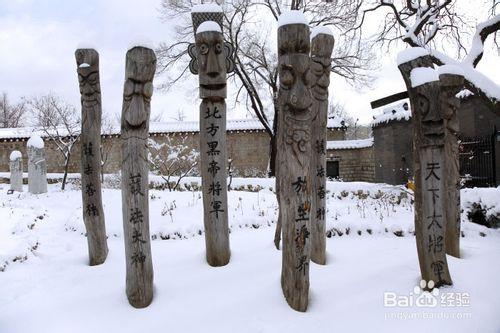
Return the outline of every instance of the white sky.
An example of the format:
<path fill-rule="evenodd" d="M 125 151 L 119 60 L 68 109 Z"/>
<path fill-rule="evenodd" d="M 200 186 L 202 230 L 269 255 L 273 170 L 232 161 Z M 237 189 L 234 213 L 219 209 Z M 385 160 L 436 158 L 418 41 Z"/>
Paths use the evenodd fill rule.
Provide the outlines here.
<path fill-rule="evenodd" d="M 104 112 L 110 114 L 113 118 L 121 113 L 125 53 L 131 42 L 146 38 L 155 44 L 173 39 L 173 26 L 159 21 L 159 12 L 160 0 L 88 0 L 84 2 L 61 0 L 0 0 L 0 91 L 8 92 L 12 102 L 21 97 L 54 92 L 78 107 L 80 100 L 74 52 L 79 45 L 92 45 L 97 48 L 100 54 L 100 68 L 103 104 Z M 336 76 L 332 76 L 331 87 L 331 94 L 346 106 L 348 112 L 363 123 L 368 123 L 374 114 L 369 105 L 370 101 L 404 90 L 404 85 L 396 66 L 395 59 L 398 51 L 405 47 L 401 44 L 392 52 L 385 54 L 380 69 L 373 74 L 378 78 L 372 88 L 359 93 Z M 198 118 L 197 78 L 193 76 L 167 94 L 156 91 L 153 97 L 152 108 L 153 116 L 161 113 L 163 120 L 168 120 L 175 116 L 181 108 L 189 121 Z M 479 68 L 495 81 L 500 83 L 500 71 L 497 52 L 488 52 Z M 241 111 L 229 113 L 229 118 L 242 118 L 246 113 Z M 487 16 L 483 9 L 477 16 L 480 21 Z M 235 105 L 228 100 L 228 109 Z"/>

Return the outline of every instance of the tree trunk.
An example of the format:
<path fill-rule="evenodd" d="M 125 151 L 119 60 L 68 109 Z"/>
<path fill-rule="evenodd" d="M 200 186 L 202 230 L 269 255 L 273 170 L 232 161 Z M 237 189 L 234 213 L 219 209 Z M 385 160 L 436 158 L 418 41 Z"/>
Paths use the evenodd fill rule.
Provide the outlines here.
<path fill-rule="evenodd" d="M 152 263 L 149 225 L 148 166 L 148 158 L 147 143 L 149 131 L 150 103 L 153 91 L 152 83 L 156 68 L 156 57 L 154 51 L 148 48 L 136 46 L 127 52 L 126 61 L 126 71 L 121 126 L 122 152 L 122 178 L 121 182 L 122 194 L 122 207 L 126 261 L 126 292 L 130 304 L 138 309 L 148 306 L 151 302 L 153 297 L 153 267 Z"/>
<path fill-rule="evenodd" d="M 446 219 L 446 234 L 445 239 L 446 249 L 446 253 L 458 258 L 460 257 L 460 184 L 459 161 L 459 147 L 458 143 L 459 121 L 457 113 L 460 106 L 460 99 L 456 97 L 457 93 L 464 88 L 464 80 L 463 76 L 446 74 L 440 76 L 440 100 L 441 112 L 444 119 L 445 134 L 444 143 L 445 156 L 444 163 L 445 185 L 444 195 Z"/>
<path fill-rule="evenodd" d="M 331 55 L 333 50 L 334 42 L 333 36 L 321 33 L 313 38 L 311 48 L 311 71 L 316 78 L 311 90 L 313 98 L 313 117 L 311 133 L 311 141 L 313 145 L 311 152 L 311 165 L 309 178 L 312 185 L 311 218 L 311 239 L 312 243 L 311 252 L 311 260 L 316 263 L 324 265 L 326 262 L 326 228 L 325 224 L 326 210 L 326 152 L 327 132 L 328 110 L 328 88 L 330 83 L 331 63 Z"/>
<path fill-rule="evenodd" d="M 81 164 L 82 202 L 83 218 L 86 229 L 90 266 L 104 263 L 107 257 L 108 251 L 104 212 L 102 202 L 101 179 L 101 119 L 102 115 L 100 82 L 99 75 L 99 54 L 93 49 L 77 49 L 75 54 L 81 97 L 82 114 L 81 143 Z M 64 188 L 69 164 L 70 154 L 69 151 L 65 166 L 65 175 L 63 181 L 63 190 Z"/>
<path fill-rule="evenodd" d="M 428 282 L 432 280 L 434 284 L 426 284 L 429 289 L 443 285 L 451 285 L 452 283 L 447 263 L 445 247 L 445 236 L 446 220 L 444 194 L 445 189 L 444 140 L 444 124 L 440 109 L 440 89 L 438 80 L 413 87 L 411 79 L 411 71 L 419 67 L 427 67 L 433 71 L 431 57 L 425 56 L 400 65 L 399 68 L 405 81 L 409 94 L 412 112 L 414 159 L 415 201 L 415 229 L 418 255 L 422 279 Z"/>
<path fill-rule="evenodd" d="M 309 49 L 310 45 L 309 26 L 301 24 L 291 24 L 278 27 L 279 72 L 280 80 L 279 100 L 280 110 L 278 118 L 278 128 L 277 143 L 279 148 L 277 158 L 277 188 L 279 192 L 278 196 L 283 238 L 281 284 L 286 301 L 293 309 L 303 312 L 307 310 L 309 290 L 310 234 L 311 183 L 310 178 L 311 128 L 312 117 L 311 112 L 312 100 L 309 83 L 305 79 L 310 64 Z"/>
<path fill-rule="evenodd" d="M 62 182 L 61 190 L 64 191 L 66 185 L 68 172 L 69 166 L 70 157 L 70 153 L 68 152 L 67 158 L 65 160 L 64 172 Z"/>

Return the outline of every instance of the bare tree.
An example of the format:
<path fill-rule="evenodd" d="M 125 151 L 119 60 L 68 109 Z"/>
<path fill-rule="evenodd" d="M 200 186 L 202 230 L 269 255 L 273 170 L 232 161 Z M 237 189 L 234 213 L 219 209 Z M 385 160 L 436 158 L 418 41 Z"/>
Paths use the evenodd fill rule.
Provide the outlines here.
<path fill-rule="evenodd" d="M 24 118 L 27 110 L 25 98 L 20 99 L 22 100 L 15 104 L 10 104 L 7 92 L 2 92 L 0 99 L 0 127 L 5 128 L 12 128 L 19 127 L 23 126 Z"/>
<path fill-rule="evenodd" d="M 64 160 L 64 172 L 61 189 L 64 190 L 66 185 L 68 170 L 74 144 L 79 138 L 80 134 L 80 119 L 79 114 L 74 106 L 64 101 L 52 93 L 46 95 L 33 97 L 28 100 L 28 104 L 35 121 L 35 125 L 40 127 L 46 137 L 53 141 Z"/>
<path fill-rule="evenodd" d="M 243 0 L 226 0 L 224 6 L 224 31 L 225 39 L 233 44 L 235 51 L 235 72 L 228 77 L 237 85 L 236 102 L 244 104 L 262 124 L 270 138 L 270 174 L 274 175 L 276 148 L 276 122 L 278 109 L 276 102 L 278 87 L 277 58 L 275 50 L 275 41 L 270 39 L 270 29 L 263 29 L 263 25 L 274 25 L 283 10 L 296 9 L 303 11 L 309 19 L 312 27 L 322 25 L 329 25 L 338 37 L 332 58 L 332 72 L 342 77 L 355 86 L 370 82 L 371 78 L 367 71 L 374 66 L 370 51 L 359 37 L 358 31 L 353 30 L 362 0 L 334 0 L 330 2 L 298 0 L 263 0 L 259 1 Z M 185 76 L 188 71 L 189 57 L 187 53 L 187 46 L 191 41 L 193 33 L 189 14 L 195 1 L 162 0 L 161 15 L 168 23 L 174 20 L 179 23 L 175 28 L 177 42 L 170 44 L 163 43 L 157 51 L 160 71 L 166 78 L 163 88 L 168 90 Z"/>
<path fill-rule="evenodd" d="M 360 20 L 354 29 L 362 29 L 367 15 L 372 12 L 385 9 L 386 15 L 381 29 L 375 35 L 375 43 L 388 46 L 397 41 L 402 41 L 412 47 L 423 47 L 429 50 L 431 62 L 428 66 L 449 64 L 458 65 L 465 69 L 476 67 L 482 58 L 486 39 L 491 35 L 495 36 L 500 28 L 500 15 L 495 15 L 498 0 L 494 0 L 489 11 L 490 19 L 477 25 L 475 34 L 473 36 L 470 48 L 465 48 L 463 36 L 471 25 L 465 14 L 457 10 L 457 0 L 445 0 L 441 1 L 435 0 L 373 0 L 366 2 L 367 6 L 363 10 Z M 480 87 L 481 80 L 477 81 L 471 80 L 470 76 L 466 75 L 465 87 L 476 95 L 488 101 L 497 100 Z M 446 46 L 451 44 L 455 46 L 458 59 L 462 54 L 466 54 L 465 58 L 461 61 L 453 59 L 437 51 L 436 46 Z M 494 107 L 498 108 L 500 103 L 494 103 Z"/>
<path fill-rule="evenodd" d="M 102 143 L 100 148 L 101 162 L 101 180 L 103 183 L 104 179 L 105 168 L 109 162 L 111 153 L 115 147 L 115 141 L 111 137 L 107 140 L 103 138 Z M 115 131 L 118 125 L 114 125 L 109 115 L 104 112 L 102 116 L 101 131 L 101 135 L 112 135 Z"/>
<path fill-rule="evenodd" d="M 153 172 L 161 176 L 166 181 L 169 191 L 175 191 L 184 177 L 190 176 L 194 176 L 198 174 L 197 168 L 199 161 L 199 152 L 186 143 L 187 139 L 186 137 L 176 138 L 166 137 L 166 141 L 163 143 L 159 143 L 150 138 L 148 141 L 150 167 Z M 171 182 L 173 177 L 177 177 L 176 182 Z"/>

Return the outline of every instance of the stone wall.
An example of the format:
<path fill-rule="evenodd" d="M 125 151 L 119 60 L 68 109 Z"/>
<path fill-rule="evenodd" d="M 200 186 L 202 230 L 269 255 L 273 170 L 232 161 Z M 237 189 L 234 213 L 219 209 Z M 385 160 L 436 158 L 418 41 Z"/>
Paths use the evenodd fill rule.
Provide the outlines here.
<path fill-rule="evenodd" d="M 228 131 L 228 157 L 232 159 L 232 168 L 235 176 L 249 177 L 254 176 L 263 176 L 267 174 L 269 150 L 269 136 L 264 130 L 248 130 L 246 131 Z M 119 135 L 107 135 L 102 137 L 102 147 L 105 163 L 103 168 L 105 173 L 115 173 L 121 169 L 121 144 Z M 21 139 L 0 139 L 0 172 L 9 172 L 9 156 L 12 150 L 19 150 L 23 155 L 23 170 L 27 172 L 27 164 L 26 143 L 28 138 Z M 64 160 L 62 155 L 57 149 L 56 145 L 51 140 L 45 140 L 45 151 L 49 173 L 62 173 L 64 169 Z M 197 132 L 179 132 L 175 133 L 159 133 L 151 134 L 151 138 L 160 143 L 164 143 L 168 135 L 175 144 L 177 138 L 181 140 L 185 138 L 185 144 L 189 145 L 198 150 L 199 146 L 199 136 Z M 80 141 L 76 141 L 70 161 L 69 173 L 80 173 Z M 344 131 L 337 129 L 328 129 L 328 140 L 344 140 Z"/>
<path fill-rule="evenodd" d="M 339 176 L 342 181 L 355 181 L 374 182 L 375 178 L 374 167 L 374 152 L 373 147 L 369 147 L 365 148 L 327 150 L 327 161 L 339 161 Z"/>
<path fill-rule="evenodd" d="M 413 176 L 412 135 L 413 129 L 411 121 L 403 120 L 396 120 L 378 124 L 379 125 L 373 127 L 374 144 L 373 151 L 375 158 L 375 182 L 380 183 L 384 183 L 396 185 L 404 184 Z"/>

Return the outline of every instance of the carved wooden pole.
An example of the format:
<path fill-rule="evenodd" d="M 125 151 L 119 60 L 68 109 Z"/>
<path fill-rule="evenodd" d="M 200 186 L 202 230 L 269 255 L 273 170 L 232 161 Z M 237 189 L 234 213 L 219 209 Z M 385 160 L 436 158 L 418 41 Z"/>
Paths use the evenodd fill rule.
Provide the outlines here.
<path fill-rule="evenodd" d="M 23 172 L 22 155 L 20 151 L 15 150 L 10 153 L 10 190 L 13 191 L 23 192 Z"/>
<path fill-rule="evenodd" d="M 278 65 L 280 86 L 278 99 L 280 110 L 278 120 L 277 142 L 279 147 L 277 156 L 278 172 L 277 184 L 283 239 L 281 284 L 284 295 L 289 305 L 297 311 L 306 311 L 308 304 L 309 282 L 310 242 L 311 188 L 310 172 L 311 144 L 312 98 L 310 88 L 310 83 L 313 79 L 309 73 L 310 63 L 310 33 L 306 20 L 289 20 L 282 15 L 290 15 L 296 19 L 292 13 L 280 15 L 280 22 L 286 22 L 278 27 Z"/>
<path fill-rule="evenodd" d="M 28 166 L 28 189 L 30 193 L 35 194 L 47 193 L 47 169 L 44 150 L 44 144 L 43 139 L 36 135 L 32 135 L 27 142 Z"/>
<path fill-rule="evenodd" d="M 232 46 L 224 41 L 222 31 L 222 12 L 212 13 L 192 12 L 193 25 L 196 30 L 195 37 L 195 44 L 190 45 L 188 51 L 192 58 L 190 65 L 191 73 L 199 75 L 199 90 L 202 101 L 200 105 L 200 138 L 201 168 L 204 214 L 204 222 L 207 263 L 212 266 L 224 266 L 230 261 L 230 249 L 227 204 L 227 156 L 226 133 L 226 105 L 225 100 L 227 93 L 227 73 L 234 69 L 234 64 L 232 60 Z M 218 22 L 206 20 L 211 18 L 216 19 Z"/>
<path fill-rule="evenodd" d="M 122 178 L 121 182 L 122 194 L 122 207 L 126 261 L 126 291 L 129 302 L 133 307 L 142 308 L 147 306 L 151 303 L 153 296 L 153 269 L 151 251 L 149 223 L 148 180 L 148 162 L 147 143 L 149 131 L 150 104 L 153 91 L 153 79 L 156 68 L 156 57 L 154 51 L 148 48 L 137 46 L 129 50 L 126 57 L 126 68 L 121 125 L 122 153 Z"/>
<path fill-rule="evenodd" d="M 399 67 L 408 89 L 412 111 L 414 159 L 415 197 L 415 229 L 418 254 L 422 279 L 426 281 L 433 281 L 436 287 L 452 284 L 446 258 L 445 237 L 445 231 L 446 225 L 444 193 L 445 189 L 444 138 L 445 132 L 439 97 L 440 89 L 438 78 L 431 66 L 432 63 L 427 55 L 402 64 Z M 432 80 L 427 79 L 420 83 L 415 82 L 418 76 L 427 77 L 432 75 L 436 77 Z"/>
<path fill-rule="evenodd" d="M 104 212 L 102 202 L 101 181 L 100 177 L 101 171 L 101 158 L 100 154 L 101 140 L 101 119 L 102 115 L 100 82 L 99 73 L 99 55 L 95 49 L 77 49 L 75 54 L 81 98 L 82 113 L 81 146 L 81 173 L 83 218 L 87 233 L 87 238 L 89 253 L 89 262 L 90 266 L 104 263 L 107 257 L 108 251 Z"/>
<path fill-rule="evenodd" d="M 328 90 L 330 82 L 331 62 L 331 56 L 334 44 L 334 37 L 323 30 L 317 34 L 313 33 L 314 36 L 311 43 L 311 72 L 315 77 L 314 83 L 311 90 L 313 98 L 313 116 L 311 132 L 311 141 L 313 145 L 313 149 L 311 149 L 311 165 L 309 178 L 312 184 L 311 217 L 311 234 L 312 238 L 311 255 L 311 260 L 318 264 L 326 264 L 326 229 L 325 225 L 326 209 L 326 152 L 327 132 L 328 110 Z"/>
<path fill-rule="evenodd" d="M 444 119 L 445 137 L 444 136 L 445 164 L 444 170 L 445 180 L 445 185 L 444 195 L 446 219 L 446 230 L 445 235 L 446 253 L 455 257 L 460 257 L 460 181 L 458 136 L 459 128 L 459 121 L 457 113 L 460 106 L 460 99 L 456 97 L 457 93 L 464 87 L 464 77 L 460 75 L 445 74 L 441 74 L 439 78 L 440 82 L 440 100 L 441 112 Z"/>

